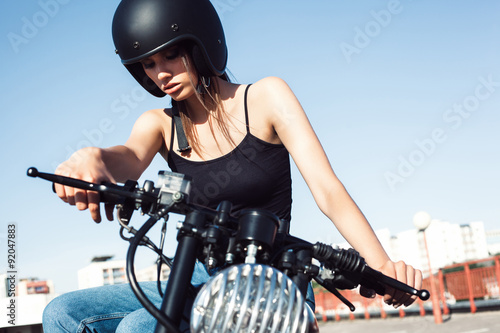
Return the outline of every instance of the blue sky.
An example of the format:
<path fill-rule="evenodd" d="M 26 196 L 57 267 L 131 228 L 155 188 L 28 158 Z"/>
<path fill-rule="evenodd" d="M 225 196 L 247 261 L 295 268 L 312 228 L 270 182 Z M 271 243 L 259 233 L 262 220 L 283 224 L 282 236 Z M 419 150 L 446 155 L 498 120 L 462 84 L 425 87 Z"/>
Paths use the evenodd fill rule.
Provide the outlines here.
<path fill-rule="evenodd" d="M 393 234 L 412 228 L 412 216 L 423 209 L 435 218 L 461 224 L 482 220 L 488 230 L 498 229 L 500 220 L 499 132 L 500 80 L 500 4 L 495 1 L 314 1 L 214 0 L 225 28 L 229 52 L 229 69 L 239 83 L 250 83 L 266 76 L 279 76 L 286 80 L 299 98 L 329 157 L 334 169 L 375 229 L 389 228 Z M 128 245 L 119 238 L 116 222 L 92 223 L 88 214 L 62 203 L 51 191 L 49 183 L 26 177 L 26 169 L 32 165 L 50 173 L 75 150 L 86 145 L 110 146 L 125 142 L 136 118 L 147 109 L 169 106 L 169 100 L 148 96 L 126 71 L 115 54 L 111 36 L 111 19 L 119 1 L 27 0 L 1 2 L 0 20 L 2 79 L 0 83 L 2 118 L 0 124 L 3 188 L 0 197 L 2 211 L 0 239 L 5 240 L 7 223 L 16 222 L 18 226 L 18 267 L 20 276 L 54 280 L 57 293 L 75 289 L 77 285 L 76 271 L 88 264 L 93 256 L 110 254 L 123 259 Z M 342 242 L 338 232 L 317 208 L 299 173 L 293 168 L 294 198 L 292 233 L 312 241 Z M 167 169 L 165 161 L 156 159 L 140 180 L 156 180 L 158 170 Z M 176 218 L 171 218 L 169 252 L 173 250 Z M 155 259 L 141 254 L 144 266 Z M 145 220 L 136 214 L 134 224 L 139 225 Z"/>

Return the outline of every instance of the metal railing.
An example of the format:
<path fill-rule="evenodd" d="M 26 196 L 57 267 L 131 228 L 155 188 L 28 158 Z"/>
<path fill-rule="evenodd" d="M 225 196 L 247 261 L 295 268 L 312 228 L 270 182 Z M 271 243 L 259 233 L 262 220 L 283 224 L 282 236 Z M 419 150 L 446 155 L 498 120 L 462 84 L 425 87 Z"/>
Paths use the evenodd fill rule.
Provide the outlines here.
<path fill-rule="evenodd" d="M 440 269 L 434 281 L 437 292 L 441 310 L 443 314 L 449 314 L 449 307 L 463 304 L 470 308 L 470 312 L 475 313 L 477 309 L 477 301 L 482 300 L 500 300 L 500 255 L 485 259 L 452 265 Z M 433 305 L 430 300 L 425 302 L 419 301 L 409 307 L 396 310 L 384 303 L 382 297 L 378 296 L 372 299 L 363 298 L 356 290 L 345 290 L 339 292 L 356 306 L 356 312 L 352 312 L 339 300 L 332 294 L 319 287 L 315 289 L 316 307 L 316 315 L 324 321 L 331 319 L 340 320 L 347 317 L 352 320 L 358 317 L 367 319 L 374 317 L 386 318 L 388 314 L 403 317 L 409 312 L 416 312 L 423 317 Z M 423 282 L 423 288 L 430 290 L 430 279 L 426 278 Z"/>

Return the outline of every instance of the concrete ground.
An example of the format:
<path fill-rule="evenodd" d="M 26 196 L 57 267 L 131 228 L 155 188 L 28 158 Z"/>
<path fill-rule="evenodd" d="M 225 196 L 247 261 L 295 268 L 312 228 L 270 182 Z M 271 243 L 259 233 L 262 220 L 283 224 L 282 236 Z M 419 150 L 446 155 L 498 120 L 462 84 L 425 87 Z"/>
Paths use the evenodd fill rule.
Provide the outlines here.
<path fill-rule="evenodd" d="M 474 314 L 461 312 L 443 316 L 443 324 L 436 324 L 433 315 L 429 314 L 423 317 L 415 315 L 402 318 L 396 317 L 390 317 L 385 319 L 377 318 L 367 320 L 358 318 L 354 320 L 344 319 L 337 321 L 319 322 L 320 333 L 364 333 L 447 333 L 496 333 L 500 332 L 500 311 L 482 311 Z"/>

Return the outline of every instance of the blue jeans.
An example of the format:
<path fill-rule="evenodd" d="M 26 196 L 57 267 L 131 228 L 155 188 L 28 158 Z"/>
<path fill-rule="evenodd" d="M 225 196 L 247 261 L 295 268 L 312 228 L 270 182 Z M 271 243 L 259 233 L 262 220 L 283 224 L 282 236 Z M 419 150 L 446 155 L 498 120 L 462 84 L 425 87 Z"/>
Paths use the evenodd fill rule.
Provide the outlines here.
<path fill-rule="evenodd" d="M 44 332 L 51 333 L 69 332 L 74 333 L 103 333 L 108 332 L 131 333 L 143 333 L 154 332 L 157 321 L 138 301 L 129 284 L 112 285 L 76 291 L 64 294 L 56 298 L 48 304 L 44 311 L 43 318 L 43 326 Z M 149 300 L 159 308 L 162 300 L 158 292 L 156 282 L 144 282 L 139 284 Z M 195 286 L 199 286 L 209 280 L 209 275 L 202 263 L 197 263 L 191 282 Z M 314 294 L 310 285 L 307 294 L 307 301 L 314 311 Z M 193 300 L 189 299 L 184 310 L 184 317 L 189 318 Z M 189 331 L 189 323 L 183 320 L 181 324 L 181 331 Z M 162 290 L 165 290 L 166 282 L 162 282 Z"/>

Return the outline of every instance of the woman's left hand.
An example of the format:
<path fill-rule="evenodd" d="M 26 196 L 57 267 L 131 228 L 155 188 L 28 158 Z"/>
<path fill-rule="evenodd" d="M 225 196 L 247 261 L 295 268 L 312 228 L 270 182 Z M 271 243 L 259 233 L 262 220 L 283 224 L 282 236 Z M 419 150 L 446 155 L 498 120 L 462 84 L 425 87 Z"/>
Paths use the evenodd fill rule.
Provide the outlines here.
<path fill-rule="evenodd" d="M 378 268 L 382 273 L 416 289 L 421 289 L 422 283 L 422 273 L 420 270 L 416 269 L 402 261 L 396 262 L 388 260 L 383 266 Z M 393 305 L 396 309 L 402 305 L 409 306 L 417 299 L 417 296 L 407 294 L 389 287 L 387 287 L 384 297 L 384 302 L 389 305 Z"/>

